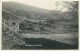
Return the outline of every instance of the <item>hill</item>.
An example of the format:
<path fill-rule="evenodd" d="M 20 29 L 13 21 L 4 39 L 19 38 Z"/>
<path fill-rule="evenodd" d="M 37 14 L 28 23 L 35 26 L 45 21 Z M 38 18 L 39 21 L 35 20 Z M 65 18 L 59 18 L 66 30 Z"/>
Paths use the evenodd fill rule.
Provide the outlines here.
<path fill-rule="evenodd" d="M 3 2 L 2 4 L 2 8 L 5 9 L 9 9 L 13 11 L 21 10 L 28 11 L 41 12 L 47 12 L 48 10 L 43 9 L 36 7 L 23 4 L 15 2 Z"/>

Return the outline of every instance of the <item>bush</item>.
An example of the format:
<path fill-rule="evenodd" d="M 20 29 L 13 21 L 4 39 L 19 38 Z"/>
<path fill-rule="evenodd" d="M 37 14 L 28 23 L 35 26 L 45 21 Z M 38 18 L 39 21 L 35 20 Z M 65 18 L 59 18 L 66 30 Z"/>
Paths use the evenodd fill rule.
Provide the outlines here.
<path fill-rule="evenodd" d="M 22 40 L 24 39 L 21 39 L 19 34 L 12 31 L 8 31 L 6 28 L 4 31 L 3 29 L 2 36 L 2 49 L 18 49 L 20 47 L 15 47 L 13 46 L 20 45 L 24 45 L 26 43 Z M 18 35 L 15 35 L 16 34 Z"/>

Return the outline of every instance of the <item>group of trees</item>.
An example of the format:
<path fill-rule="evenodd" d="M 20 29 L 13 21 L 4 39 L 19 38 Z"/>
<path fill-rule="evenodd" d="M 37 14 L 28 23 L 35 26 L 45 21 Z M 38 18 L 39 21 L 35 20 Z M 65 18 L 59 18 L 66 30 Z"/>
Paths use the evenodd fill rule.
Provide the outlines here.
<path fill-rule="evenodd" d="M 66 12 L 70 12 L 70 15 L 74 17 L 71 19 L 76 20 L 78 20 L 78 9 L 79 11 L 78 5 L 78 1 L 64 1 L 61 3 L 57 2 L 57 6 L 56 4 L 57 7 L 60 5 L 63 7 L 58 10 L 61 11 L 64 9 L 67 9 Z"/>

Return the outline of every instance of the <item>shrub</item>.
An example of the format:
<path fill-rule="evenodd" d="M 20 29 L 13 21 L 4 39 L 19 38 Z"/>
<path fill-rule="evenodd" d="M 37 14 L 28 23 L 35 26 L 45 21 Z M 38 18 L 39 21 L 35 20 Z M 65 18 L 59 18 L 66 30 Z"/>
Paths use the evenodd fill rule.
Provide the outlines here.
<path fill-rule="evenodd" d="M 20 47 L 15 47 L 13 46 L 20 45 L 24 45 L 26 43 L 22 40 L 24 39 L 21 39 L 19 34 L 14 32 L 15 31 L 8 31 L 6 28 L 4 31 L 3 29 L 2 36 L 2 49 L 18 49 Z M 18 35 L 15 35 L 16 34 Z"/>

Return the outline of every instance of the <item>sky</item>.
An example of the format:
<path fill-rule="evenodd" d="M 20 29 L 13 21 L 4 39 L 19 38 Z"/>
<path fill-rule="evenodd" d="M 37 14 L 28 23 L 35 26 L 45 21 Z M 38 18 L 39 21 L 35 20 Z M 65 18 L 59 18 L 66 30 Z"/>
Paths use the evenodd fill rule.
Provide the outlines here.
<path fill-rule="evenodd" d="M 29 5 L 41 8 L 51 10 L 59 10 L 62 6 L 57 7 L 56 4 L 57 1 L 51 0 L 1 0 L 4 2 L 19 2 L 20 3 Z M 67 9 L 62 10 L 65 11 Z"/>

